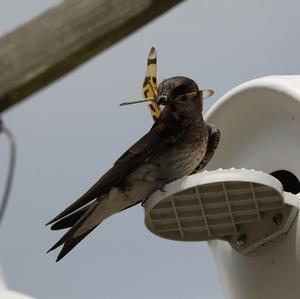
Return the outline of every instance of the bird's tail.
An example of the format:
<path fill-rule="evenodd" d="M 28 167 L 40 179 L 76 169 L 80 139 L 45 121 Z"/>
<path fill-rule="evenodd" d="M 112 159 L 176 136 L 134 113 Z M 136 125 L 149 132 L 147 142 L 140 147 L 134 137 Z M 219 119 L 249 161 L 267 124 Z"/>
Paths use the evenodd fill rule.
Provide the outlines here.
<path fill-rule="evenodd" d="M 82 240 L 92 231 L 105 219 L 111 215 L 107 213 L 105 200 L 100 202 L 95 201 L 71 214 L 54 223 L 51 227 L 52 230 L 58 230 L 68 228 L 70 228 L 57 243 L 53 246 L 47 251 L 49 252 L 63 245 L 62 249 L 59 254 L 56 261 L 58 261 L 61 259 L 69 252 Z"/>

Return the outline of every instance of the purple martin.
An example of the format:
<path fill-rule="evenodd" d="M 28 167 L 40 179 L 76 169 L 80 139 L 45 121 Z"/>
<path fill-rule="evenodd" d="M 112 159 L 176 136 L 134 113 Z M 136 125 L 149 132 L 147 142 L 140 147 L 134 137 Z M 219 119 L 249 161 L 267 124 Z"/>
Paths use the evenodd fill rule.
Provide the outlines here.
<path fill-rule="evenodd" d="M 51 230 L 69 229 L 63 236 L 49 251 L 53 250 L 62 245 L 63 246 L 58 256 L 57 261 L 62 258 L 103 221 L 112 215 L 146 200 L 156 190 L 163 189 L 164 185 L 182 177 L 201 170 L 209 161 L 218 145 L 220 137 L 220 132 L 216 127 L 205 122 L 202 115 L 203 105 L 203 100 L 214 93 L 210 90 L 199 90 L 198 86 L 193 80 L 186 77 L 178 76 L 164 80 L 159 84 L 157 104 L 164 107 L 159 117 L 149 131 L 117 160 L 111 169 L 107 172 L 85 193 L 76 201 L 64 210 L 47 224 L 52 224 Z"/>

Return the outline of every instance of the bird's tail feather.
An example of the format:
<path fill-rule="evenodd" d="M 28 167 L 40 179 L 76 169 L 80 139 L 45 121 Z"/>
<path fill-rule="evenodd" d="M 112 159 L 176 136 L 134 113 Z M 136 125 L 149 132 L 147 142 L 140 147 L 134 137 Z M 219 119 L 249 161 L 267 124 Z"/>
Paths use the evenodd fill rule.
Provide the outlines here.
<path fill-rule="evenodd" d="M 51 226 L 51 230 L 57 230 L 69 228 L 75 225 L 78 220 L 85 214 L 92 204 L 89 204 L 78 210 L 70 215 L 67 216 L 56 222 Z"/>
<path fill-rule="evenodd" d="M 98 204 L 97 202 L 93 202 L 93 203 L 86 207 L 86 210 L 82 209 L 69 216 L 65 218 L 65 222 L 62 222 L 63 219 L 58 222 L 60 224 L 53 228 L 65 228 L 72 224 L 72 228 L 67 231 L 58 242 L 53 245 L 47 252 L 47 253 L 63 245 L 63 247 L 58 256 L 56 261 L 59 261 L 61 259 L 69 252 L 83 239 L 103 221 L 96 222 L 94 226 L 90 227 L 80 234 L 79 235 L 77 230 L 82 229 L 82 225 L 84 225 L 85 220 L 93 213 L 96 208 Z M 78 219 L 79 215 L 81 217 Z M 77 221 L 74 223 L 75 219 Z M 72 217 L 72 215 L 76 215 Z"/>
<path fill-rule="evenodd" d="M 56 262 L 57 262 L 60 260 L 67 254 L 82 240 L 92 231 L 98 226 L 96 224 L 96 226 L 83 234 L 77 237 L 73 238 L 69 238 L 58 245 L 56 246 L 54 245 L 48 252 L 55 249 L 56 248 L 63 244 L 63 247 L 57 257 Z"/>
<path fill-rule="evenodd" d="M 71 227 L 54 246 L 51 247 L 48 252 L 53 250 L 62 245 L 64 246 L 58 256 L 57 261 L 63 257 L 70 251 L 84 238 L 96 227 L 107 218 L 113 214 L 127 208 L 126 203 L 121 200 L 114 200 L 112 205 L 111 198 L 104 196 L 106 197 L 102 197 L 100 201 L 97 200 L 89 204 L 67 216 L 59 220 L 52 225 L 51 229 L 56 230 Z"/>

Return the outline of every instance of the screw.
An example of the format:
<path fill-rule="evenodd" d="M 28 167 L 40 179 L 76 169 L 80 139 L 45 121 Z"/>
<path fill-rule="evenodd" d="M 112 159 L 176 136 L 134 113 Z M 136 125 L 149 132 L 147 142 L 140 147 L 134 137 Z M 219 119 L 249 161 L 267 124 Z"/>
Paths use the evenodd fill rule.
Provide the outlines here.
<path fill-rule="evenodd" d="M 277 226 L 281 225 L 283 219 L 283 215 L 280 213 L 278 213 L 274 215 L 273 218 L 273 223 L 277 225 Z"/>
<path fill-rule="evenodd" d="M 237 243 L 238 247 L 243 247 L 247 242 L 247 236 L 245 234 L 241 234 L 237 239 Z"/>

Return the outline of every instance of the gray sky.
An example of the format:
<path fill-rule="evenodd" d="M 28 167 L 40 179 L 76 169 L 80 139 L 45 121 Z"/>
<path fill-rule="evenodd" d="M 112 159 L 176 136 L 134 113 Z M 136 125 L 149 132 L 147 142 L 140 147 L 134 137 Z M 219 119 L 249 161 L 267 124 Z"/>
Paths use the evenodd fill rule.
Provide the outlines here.
<path fill-rule="evenodd" d="M 149 233 L 143 223 L 143 209 L 139 206 L 108 219 L 61 262 L 55 263 L 55 253 L 46 255 L 46 251 L 60 236 L 60 232 L 53 232 L 44 227 L 45 223 L 78 197 L 110 167 L 116 158 L 148 130 L 152 122 L 148 112 L 143 105 L 121 108 L 117 105 L 122 101 L 139 97 L 146 66 L 146 57 L 151 46 L 155 46 L 158 52 L 158 80 L 177 75 L 186 75 L 198 82 L 200 87 L 215 89 L 214 99 L 206 103 L 206 109 L 228 90 L 247 80 L 271 74 L 299 74 L 300 64 L 299 53 L 300 1 L 258 0 L 247 1 L 233 0 L 223 1 L 201 0 L 191 0 L 182 4 L 90 61 L 3 115 L 7 124 L 13 131 L 17 139 L 18 149 L 17 171 L 8 209 L 1 227 L 0 257 L 4 274 L 10 287 L 41 299 L 118 298 L 173 298 L 223 298 L 214 262 L 206 243 L 183 243 L 164 240 Z M 45 0 L 1 0 L 0 5 L 0 34 L 7 32 L 59 1 Z M 1 137 L 0 178 L 4 178 L 2 165 L 6 164 L 7 146 Z"/>

